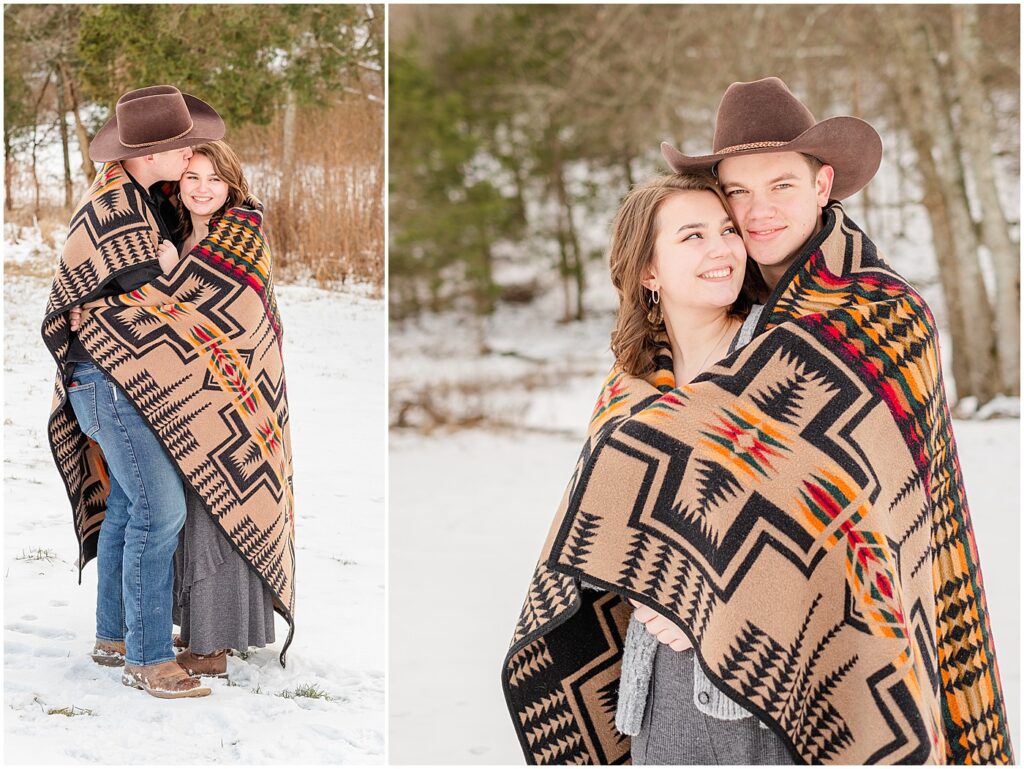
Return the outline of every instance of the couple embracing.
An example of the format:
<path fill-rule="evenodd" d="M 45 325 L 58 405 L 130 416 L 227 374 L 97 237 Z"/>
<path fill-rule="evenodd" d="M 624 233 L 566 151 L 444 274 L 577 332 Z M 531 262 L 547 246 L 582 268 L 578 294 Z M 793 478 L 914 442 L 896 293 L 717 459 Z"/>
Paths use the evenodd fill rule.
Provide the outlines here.
<path fill-rule="evenodd" d="M 73 216 L 48 299 L 42 335 L 58 366 L 48 431 L 52 450 L 70 499 L 80 551 L 79 571 L 95 556 L 99 564 L 94 659 L 100 665 L 123 666 L 122 682 L 164 699 L 210 695 L 200 676 L 226 676 L 228 652 L 274 642 L 274 611 L 285 617 L 290 629 L 280 658 L 283 665 L 294 627 L 294 519 L 288 409 L 281 350 L 282 329 L 273 287 L 271 254 L 262 229 L 262 206 L 250 193 L 238 157 L 223 139 L 225 123 L 210 105 L 171 86 L 153 86 L 125 93 L 117 102 L 116 113 L 89 145 L 90 158 L 104 164 Z"/>
<path fill-rule="evenodd" d="M 818 121 L 778 78 L 730 85 L 718 108 L 713 154 L 691 158 L 665 143 L 661 152 L 675 173 L 634 188 L 624 199 L 613 226 L 610 267 L 620 306 L 611 346 L 616 359 L 589 422 L 588 436 L 545 543 L 501 673 L 505 695 L 528 762 L 535 763 L 725 764 L 1012 763 L 1013 757 L 981 574 L 944 392 L 935 322 L 922 297 L 891 268 L 844 210 L 841 201 L 863 188 L 879 168 L 883 144 L 871 125 L 850 116 Z"/>

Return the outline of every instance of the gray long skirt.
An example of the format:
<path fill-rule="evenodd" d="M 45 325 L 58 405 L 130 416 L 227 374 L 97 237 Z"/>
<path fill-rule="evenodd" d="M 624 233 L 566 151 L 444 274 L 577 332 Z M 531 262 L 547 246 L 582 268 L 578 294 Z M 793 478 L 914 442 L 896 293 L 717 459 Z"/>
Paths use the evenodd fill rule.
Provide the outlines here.
<path fill-rule="evenodd" d="M 703 714 L 694 704 L 694 650 L 676 652 L 664 644 L 658 644 L 646 706 L 640 731 L 632 741 L 631 757 L 634 764 L 661 765 L 671 764 L 680 765 L 787 765 L 794 763 L 782 739 L 769 729 L 761 727 L 757 718 L 749 717 L 736 720 L 722 720 Z"/>
<path fill-rule="evenodd" d="M 271 594 L 245 560 L 235 551 L 225 535 L 203 508 L 199 499 L 193 492 L 187 491 L 187 515 L 174 558 L 174 595 L 173 620 L 180 625 L 182 638 L 192 651 L 198 654 L 209 654 L 221 649 L 245 650 L 251 647 L 262 647 L 274 641 L 274 614 Z"/>

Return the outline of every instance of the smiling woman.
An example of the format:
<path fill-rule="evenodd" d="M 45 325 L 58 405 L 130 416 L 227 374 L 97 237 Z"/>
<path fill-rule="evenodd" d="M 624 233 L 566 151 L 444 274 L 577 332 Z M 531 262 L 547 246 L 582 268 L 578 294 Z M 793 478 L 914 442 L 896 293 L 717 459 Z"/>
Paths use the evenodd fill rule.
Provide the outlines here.
<path fill-rule="evenodd" d="M 766 292 L 755 265 L 749 264 L 745 248 L 721 190 L 709 174 L 664 176 L 633 189 L 625 198 L 615 219 L 611 249 L 611 276 L 620 296 L 618 322 L 611 346 L 624 373 L 639 377 L 654 375 L 654 381 L 664 386 L 681 386 L 694 380 L 714 362 L 743 346 L 752 336 L 763 305 L 755 303 Z M 735 763 L 793 763 L 784 743 L 713 686 L 696 662 L 691 641 L 679 626 L 653 608 L 630 599 L 634 611 L 625 640 L 615 723 L 619 733 L 634 736 L 632 755 L 634 763 L 698 763 L 716 748 Z M 600 400 L 594 416 L 615 409 L 615 397 Z M 617 478 L 592 480 L 595 488 L 617 483 Z"/>
<path fill-rule="evenodd" d="M 764 288 L 756 269 L 748 270 L 743 243 L 732 222 L 720 190 L 709 175 L 675 175 L 656 179 L 631 191 L 622 204 L 614 221 L 610 260 L 611 280 L 619 295 L 619 309 L 611 348 L 625 371 L 636 376 L 646 376 L 655 370 L 655 353 L 659 344 L 656 332 L 667 332 L 678 353 L 674 358 L 682 368 L 676 373 L 689 382 L 716 351 L 723 352 L 730 338 Z"/>
<path fill-rule="evenodd" d="M 727 311 L 735 302 L 743 282 L 746 258 L 742 240 L 718 196 L 709 190 L 682 192 L 663 202 L 656 216 L 657 228 L 653 260 L 647 267 L 643 284 L 659 301 L 666 331 L 672 346 L 677 381 L 688 382 L 698 374 L 716 351 L 723 352 L 728 345 L 725 338 L 739 326 L 740 319 Z"/>
<path fill-rule="evenodd" d="M 174 620 L 182 628 L 176 644 L 183 648 L 176 661 L 192 675 L 226 676 L 228 651 L 264 647 L 274 641 L 274 593 L 262 582 L 260 569 L 253 566 L 234 541 L 203 512 L 203 502 L 195 493 L 188 493 L 188 513 L 175 559 Z M 246 275 L 246 281 L 266 282 L 270 272 L 271 256 L 262 231 L 261 205 L 251 196 L 240 159 L 228 144 L 219 140 L 197 145 L 172 197 L 179 213 L 180 256 L 185 257 L 194 251 L 209 254 L 211 259 L 222 261 L 227 254 L 230 271 Z M 217 378 L 238 393 L 239 400 L 255 409 L 260 394 L 245 381 L 254 371 L 236 350 L 225 350 L 213 359 Z M 244 255 L 245 244 L 259 243 L 263 254 L 250 264 Z M 274 305 L 271 292 L 266 293 L 263 304 L 268 309 Z M 283 435 L 271 435 L 269 445 L 279 445 Z M 173 259 L 178 257 L 171 244 L 166 244 Z M 216 340 L 208 342 L 212 351 L 219 349 Z M 274 329 L 281 334 L 279 317 Z"/>
<path fill-rule="evenodd" d="M 243 203 L 250 195 L 249 186 L 238 157 L 228 144 L 219 140 L 197 145 L 193 149 L 193 155 L 178 185 L 178 194 L 174 199 L 179 219 L 178 237 L 185 239 L 179 253 L 188 253 L 208 232 L 211 218 Z"/>
<path fill-rule="evenodd" d="M 220 208 L 227 199 L 229 188 L 227 182 L 223 181 L 207 155 L 196 153 L 179 183 L 179 193 L 183 200 L 188 200 L 189 210 L 197 215 L 209 215 Z"/>

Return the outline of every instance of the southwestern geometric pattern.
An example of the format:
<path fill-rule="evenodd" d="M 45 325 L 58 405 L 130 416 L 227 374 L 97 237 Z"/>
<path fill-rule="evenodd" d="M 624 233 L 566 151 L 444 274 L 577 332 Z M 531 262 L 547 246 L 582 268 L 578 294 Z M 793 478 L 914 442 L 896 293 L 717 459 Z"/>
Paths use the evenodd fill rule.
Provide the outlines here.
<path fill-rule="evenodd" d="M 594 408 L 588 436 L 539 559 L 503 670 L 503 688 L 529 763 L 613 763 L 629 760 L 629 741 L 612 727 L 629 597 L 672 618 L 692 641 L 703 668 L 716 685 L 781 736 L 798 763 L 1011 763 L 1013 758 L 981 575 L 943 389 L 934 321 L 922 298 L 889 268 L 837 203 L 824 212 L 824 227 L 770 298 L 751 342 L 690 384 L 675 389 L 668 345 L 655 358 L 659 370 L 646 382 L 613 369 Z"/>
<path fill-rule="evenodd" d="M 156 231 L 136 189 L 118 162 L 104 166 L 74 219 L 51 292 L 43 335 L 59 366 L 49 436 L 73 506 L 81 550 L 80 567 L 93 557 L 110 487 L 101 449 L 83 434 L 68 403 L 61 375 L 68 339 L 67 310 L 75 304 L 84 308 L 78 337 L 90 357 L 133 403 L 172 458 L 183 478 L 235 548 L 273 593 L 275 609 L 289 622 L 289 633 L 281 653 L 282 665 L 294 631 L 294 511 L 289 415 L 281 350 L 282 328 L 273 289 L 270 252 L 262 235 L 260 205 L 250 199 L 211 222 L 211 232 L 168 273 L 131 292 L 96 300 L 94 295 L 119 269 L 155 258 Z M 141 247 L 126 251 L 124 232 L 139 233 Z"/>

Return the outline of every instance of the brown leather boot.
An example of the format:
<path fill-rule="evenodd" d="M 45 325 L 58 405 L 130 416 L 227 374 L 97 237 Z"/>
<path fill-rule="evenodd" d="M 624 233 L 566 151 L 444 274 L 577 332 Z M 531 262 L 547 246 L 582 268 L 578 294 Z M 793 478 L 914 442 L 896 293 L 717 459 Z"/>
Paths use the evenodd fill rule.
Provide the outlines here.
<path fill-rule="evenodd" d="M 101 639 L 96 639 L 93 651 L 91 655 L 93 661 L 100 665 L 114 667 L 123 666 L 125 662 L 125 641 L 113 641 Z"/>
<path fill-rule="evenodd" d="M 190 677 L 175 660 L 143 666 L 125 665 L 121 680 L 124 685 L 143 690 L 154 697 L 171 699 L 176 698 L 209 696 L 212 691 L 209 687 L 204 687 L 197 678 Z"/>
<path fill-rule="evenodd" d="M 176 656 L 177 661 L 188 674 L 194 676 L 205 676 L 223 678 L 227 679 L 227 650 L 221 650 L 208 655 L 199 655 L 187 649 Z"/>

